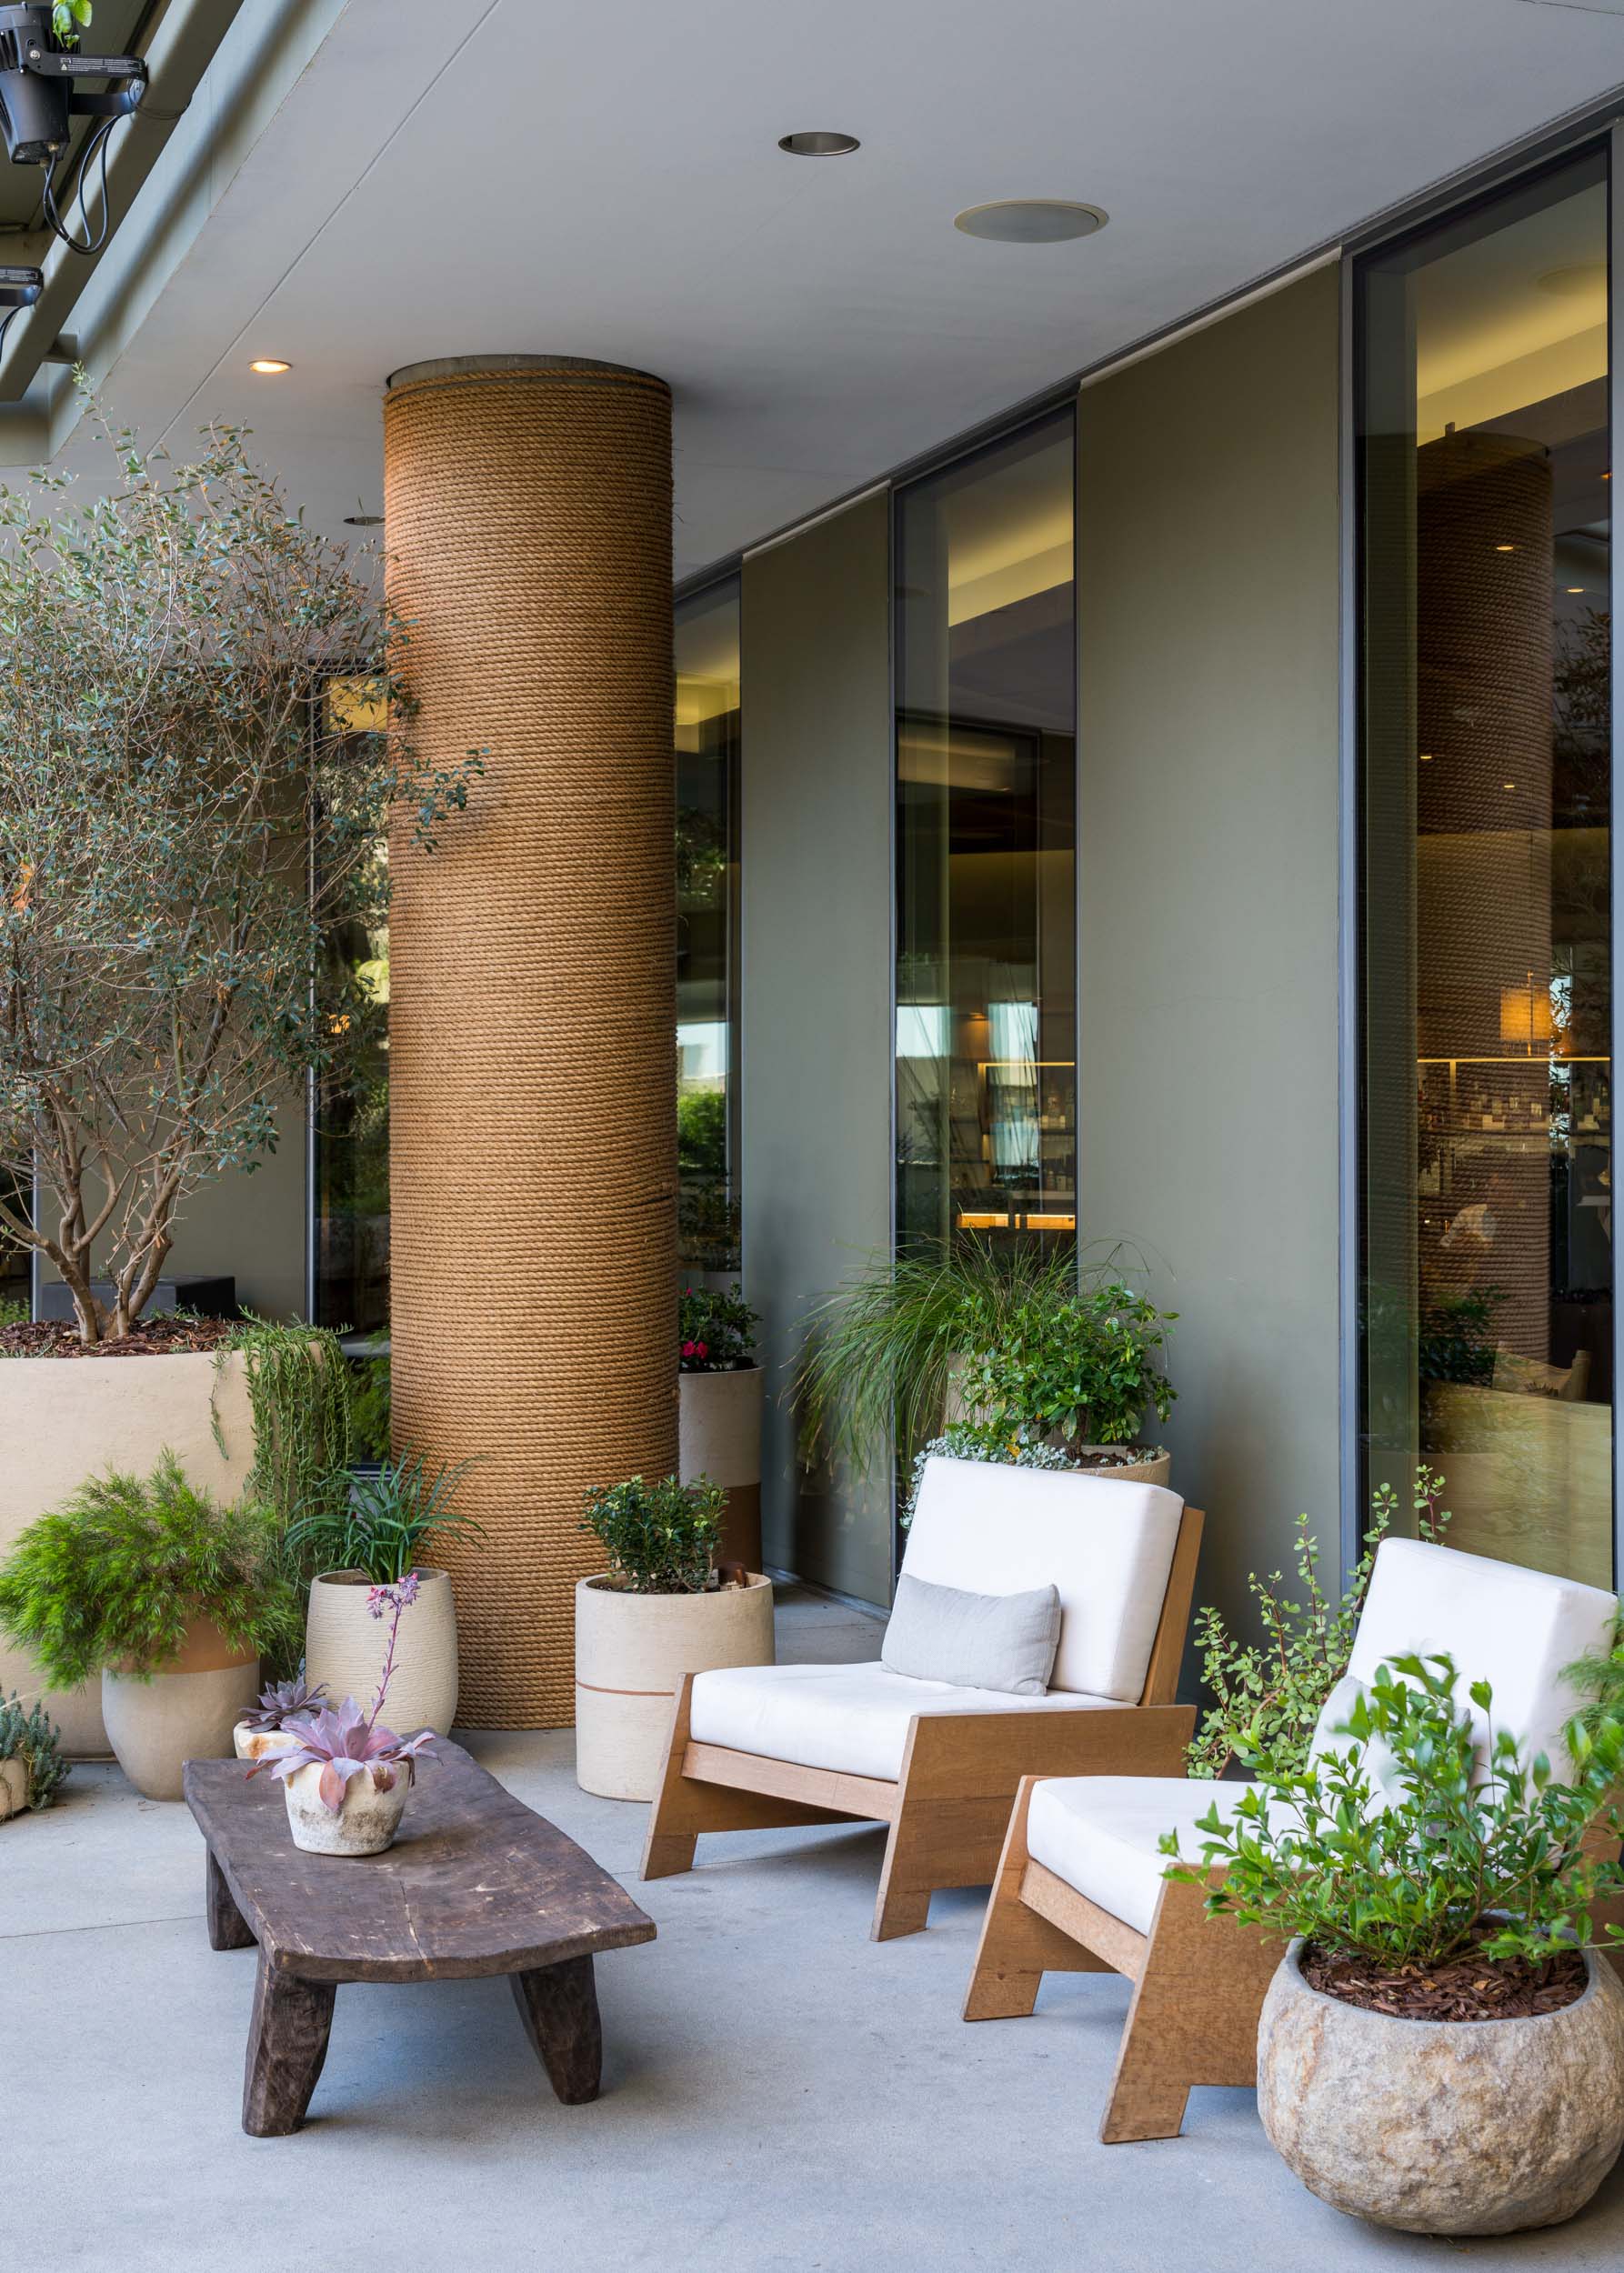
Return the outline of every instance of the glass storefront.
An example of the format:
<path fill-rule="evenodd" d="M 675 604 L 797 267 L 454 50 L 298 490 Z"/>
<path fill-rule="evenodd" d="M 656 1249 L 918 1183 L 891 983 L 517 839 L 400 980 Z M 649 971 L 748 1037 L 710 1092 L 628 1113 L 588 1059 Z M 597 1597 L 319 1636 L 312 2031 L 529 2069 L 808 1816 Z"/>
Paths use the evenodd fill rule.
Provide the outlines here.
<path fill-rule="evenodd" d="M 684 1274 L 737 1272 L 740 1268 L 737 1113 L 738 772 L 740 750 L 740 592 L 737 577 L 680 604 L 675 628 L 677 914 L 677 1097 L 680 1267 Z"/>
<path fill-rule="evenodd" d="M 1607 171 L 1598 150 L 1370 256 L 1359 265 L 1362 723 L 1362 1390 L 1368 1481 L 1392 1480 L 1405 1501 L 1417 1458 L 1441 1471 L 1457 1547 L 1613 1584 L 1609 486 Z"/>
<path fill-rule="evenodd" d="M 896 522 L 897 948 L 896 1034 L 897 1226 L 899 1243 L 941 1242 L 971 1231 L 995 1241 L 1076 1239 L 1076 632 L 1074 583 L 1074 416 L 1068 408 L 898 493 Z"/>

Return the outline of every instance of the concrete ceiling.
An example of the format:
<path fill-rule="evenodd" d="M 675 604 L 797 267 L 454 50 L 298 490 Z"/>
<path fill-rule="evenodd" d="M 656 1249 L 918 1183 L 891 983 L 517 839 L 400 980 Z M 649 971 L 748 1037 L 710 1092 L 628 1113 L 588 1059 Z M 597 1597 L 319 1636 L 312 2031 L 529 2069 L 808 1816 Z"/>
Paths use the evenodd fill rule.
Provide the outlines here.
<path fill-rule="evenodd" d="M 319 526 L 381 500 L 379 396 L 389 371 L 424 357 L 485 351 L 563 351 L 656 369 L 676 390 L 677 574 L 690 573 L 957 431 L 1357 225 L 1363 218 L 1624 82 L 1624 0 L 326 0 L 321 40 L 113 365 L 104 389 L 114 413 L 180 446 L 208 418 L 241 421 Z M 1025 195 L 1084 200 L 1107 208 L 1110 225 L 1092 239 L 1024 248 L 970 240 L 950 225 L 964 205 Z M 815 162 L 781 155 L 776 138 L 799 127 L 838 127 L 862 138 L 857 155 Z M 246 369 L 255 355 L 285 356 L 294 369 L 267 381 Z"/>

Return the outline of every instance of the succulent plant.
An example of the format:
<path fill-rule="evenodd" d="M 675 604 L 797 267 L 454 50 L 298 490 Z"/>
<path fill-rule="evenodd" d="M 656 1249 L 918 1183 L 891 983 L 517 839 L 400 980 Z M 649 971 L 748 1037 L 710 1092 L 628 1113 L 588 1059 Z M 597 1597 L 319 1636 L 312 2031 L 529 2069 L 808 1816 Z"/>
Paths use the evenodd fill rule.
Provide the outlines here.
<path fill-rule="evenodd" d="M 261 1692 L 256 1705 L 242 1714 L 240 1725 L 256 1733 L 281 1730 L 294 1718 L 314 1714 L 328 1701 L 325 1682 L 308 1687 L 302 1669 L 297 1678 L 268 1686 Z"/>
<path fill-rule="evenodd" d="M 353 1697 L 346 1697 L 336 1711 L 324 1707 L 289 1731 L 299 1738 L 296 1747 L 254 1764 L 250 1777 L 265 1768 L 284 1781 L 310 1766 L 321 1768 L 318 1787 L 321 1802 L 334 1814 L 341 1813 L 349 1780 L 361 1772 L 369 1772 L 377 1791 L 392 1790 L 399 1769 L 404 1768 L 409 1784 L 414 1778 L 416 1758 L 432 1757 L 433 1732 L 426 1729 L 406 1739 L 363 1717 L 362 1709 Z"/>

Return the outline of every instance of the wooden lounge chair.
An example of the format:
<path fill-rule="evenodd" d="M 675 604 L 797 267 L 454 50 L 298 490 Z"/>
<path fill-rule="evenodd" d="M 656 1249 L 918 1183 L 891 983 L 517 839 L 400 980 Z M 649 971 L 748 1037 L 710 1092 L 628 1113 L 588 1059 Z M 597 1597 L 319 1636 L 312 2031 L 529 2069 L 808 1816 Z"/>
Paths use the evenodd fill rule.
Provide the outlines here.
<path fill-rule="evenodd" d="M 1135 1984 L 1099 2137 L 1107 2143 L 1177 2136 L 1192 2085 L 1254 2085 L 1258 2019 L 1281 1948 L 1258 1929 L 1205 1916 L 1201 1887 L 1165 1881 L 1159 1836 L 1176 1829 L 1184 1858 L 1200 1860 L 1199 1818 L 1210 1806 L 1232 1807 L 1244 1786 L 1180 1777 L 1034 1777 L 1024 1779 L 1009 1825 L 963 2010 L 967 2021 L 1031 2015 L 1045 1971 L 1118 1971 Z M 1431 1545 L 1389 1538 L 1379 1547 L 1348 1674 L 1326 1703 L 1315 1741 L 1327 1746 L 1348 1716 L 1354 1690 L 1394 1654 L 1449 1652 L 1462 1690 L 1478 1678 L 1491 1682 L 1495 1727 L 1511 1730 L 1527 1751 L 1544 1750 L 1556 1769 L 1567 1756 L 1562 1729 L 1579 1701 L 1562 1675 L 1571 1661 L 1607 1647 L 1618 1605 L 1609 1592 Z"/>
<path fill-rule="evenodd" d="M 1203 1517 L 1165 1489 L 1082 1476 L 936 1458 L 927 1463 L 902 1568 L 923 1581 L 979 1594 L 1006 1594 L 1053 1583 L 1061 1600 L 1061 1629 L 1049 1688 L 1034 1697 L 910 1678 L 880 1663 L 727 1668 L 687 1676 L 677 1692 L 664 1769 L 651 1811 L 642 1873 L 645 1880 L 689 1870 L 703 1832 L 845 1820 L 879 1820 L 890 1825 L 872 1934 L 884 1940 L 924 1928 L 933 1889 L 988 1883 L 996 1867 L 1014 1798 L 1023 1775 L 1173 1774 L 1191 1734 L 1194 1709 L 1173 1702 L 1188 1625 Z"/>

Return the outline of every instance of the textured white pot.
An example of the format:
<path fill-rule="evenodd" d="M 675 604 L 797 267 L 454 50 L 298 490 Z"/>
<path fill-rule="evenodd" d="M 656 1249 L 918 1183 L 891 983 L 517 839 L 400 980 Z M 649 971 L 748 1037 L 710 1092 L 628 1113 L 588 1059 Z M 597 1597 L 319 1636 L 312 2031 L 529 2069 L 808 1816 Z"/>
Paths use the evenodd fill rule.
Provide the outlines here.
<path fill-rule="evenodd" d="M 607 1797 L 647 1801 L 654 1797 L 670 1727 L 672 1698 L 683 1674 L 726 1667 L 772 1664 L 775 1651 L 772 1586 L 767 1577 L 754 1574 L 746 1587 L 687 1595 L 641 1595 L 626 1592 L 591 1577 L 577 1583 L 576 1593 L 576 1776 L 582 1789 Z"/>
<path fill-rule="evenodd" d="M 1492 2235 L 1551 2225 L 1571 2217 L 1590 2198 L 1624 2145 L 1624 1989 L 1609 1961 L 1587 1951 L 1588 1988 L 1578 2002 L 1535 2018 L 1456 2023 L 1393 2018 L 1348 2005 L 1313 1989 L 1299 1971 L 1300 1942 L 1293 1942 L 1270 1985 L 1258 2026 L 1258 2103 L 1264 2131 L 1308 2188 L 1341 2210 L 1397 2229 L 1454 2236 Z"/>
<path fill-rule="evenodd" d="M 732 1370 L 679 1373 L 679 1476 L 684 1483 L 704 1477 L 726 1490 L 728 1506 L 717 1554 L 717 1561 L 741 1561 L 749 1571 L 757 1570 L 761 1559 L 760 1492 L 764 1368 L 753 1365 Z"/>
<path fill-rule="evenodd" d="M 367 1769 L 347 1779 L 342 1808 L 336 1814 L 326 1807 L 318 1793 L 322 1767 L 312 1764 L 282 1780 L 288 1822 L 295 1845 L 306 1852 L 344 1857 L 363 1857 L 384 1851 L 392 1844 L 399 1826 L 409 1788 L 406 1768 L 396 1768 L 392 1788 L 380 1792 Z"/>
<path fill-rule="evenodd" d="M 234 1749 L 238 1758 L 253 1761 L 276 1756 L 296 1747 L 299 1740 L 296 1735 L 286 1729 L 253 1730 L 239 1721 L 233 1730 Z"/>
<path fill-rule="evenodd" d="M 12 1815 L 26 1809 L 32 1782 L 25 1763 L 21 1757 L 12 1757 L 0 1760 L 0 1822 L 4 1822 Z"/>
<path fill-rule="evenodd" d="M 423 1569 L 418 1595 L 401 1617 L 393 1674 L 383 1710 L 383 1725 L 403 1736 L 428 1727 L 442 1736 L 449 1733 L 456 1713 L 458 1677 L 456 1617 L 451 1581 L 445 1570 Z M 324 1683 L 334 1708 L 350 1696 L 369 1714 L 381 1677 L 393 1613 L 374 1619 L 366 1607 L 370 1582 L 356 1573 L 329 1573 L 316 1578 L 311 1586 L 306 1627 L 306 1677 L 310 1687 Z"/>
<path fill-rule="evenodd" d="M 258 1694 L 258 1658 L 237 1655 L 210 1621 L 198 1620 L 189 1627 L 185 1644 L 173 1666 L 145 1681 L 129 1673 L 105 1668 L 102 1675 L 102 1717 L 117 1762 L 129 1781 L 148 1798 L 179 1800 L 183 1796 L 183 1770 L 186 1759 L 231 1757 L 236 1724 Z"/>
<path fill-rule="evenodd" d="M 61 1506 L 89 1477 L 111 1467 L 145 1477 L 166 1447 L 174 1450 L 189 1482 L 224 1506 L 238 1498 L 253 1456 L 254 1435 L 244 1356 L 234 1352 L 218 1367 L 211 1354 L 181 1352 L 159 1357 L 6 1359 L 0 1367 L 0 1557 L 33 1519 Z M 0 1697 L 17 1689 L 26 1707 L 43 1695 L 48 1713 L 61 1727 L 63 1750 L 70 1756 L 105 1755 L 109 1746 L 96 1687 L 46 1693 L 33 1657 L 0 1643 Z"/>

